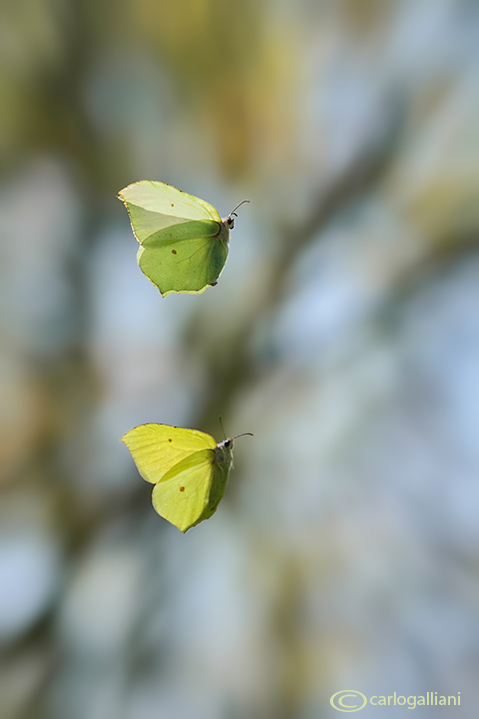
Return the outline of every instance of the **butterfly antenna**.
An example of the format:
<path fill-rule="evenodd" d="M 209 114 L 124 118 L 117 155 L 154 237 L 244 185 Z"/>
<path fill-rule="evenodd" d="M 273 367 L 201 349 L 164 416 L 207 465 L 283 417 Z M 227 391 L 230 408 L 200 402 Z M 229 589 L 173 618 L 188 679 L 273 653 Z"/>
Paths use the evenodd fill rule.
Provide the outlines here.
<path fill-rule="evenodd" d="M 251 201 L 247 200 L 243 200 L 242 202 L 238 204 L 230 214 L 230 216 L 233 215 L 237 216 L 236 211 L 242 204 L 248 203 Z"/>
<path fill-rule="evenodd" d="M 219 418 L 220 425 L 224 436 L 224 440 L 228 439 L 227 438 L 224 427 L 221 415 Z"/>
<path fill-rule="evenodd" d="M 254 436 L 253 433 L 249 432 L 245 432 L 232 438 L 235 439 L 236 439 L 242 436 Z"/>

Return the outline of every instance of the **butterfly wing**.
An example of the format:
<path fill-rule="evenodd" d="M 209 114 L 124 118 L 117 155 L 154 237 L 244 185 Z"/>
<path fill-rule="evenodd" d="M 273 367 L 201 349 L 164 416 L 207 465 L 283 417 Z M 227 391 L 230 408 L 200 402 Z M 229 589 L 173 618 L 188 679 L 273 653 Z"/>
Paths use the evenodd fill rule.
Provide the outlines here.
<path fill-rule="evenodd" d="M 150 281 L 157 286 L 163 296 L 174 292 L 199 294 L 216 281 L 226 261 L 228 250 L 229 232 L 213 205 L 161 182 L 141 181 L 125 188 L 118 194 L 128 209 L 133 231 L 141 246 L 138 253 L 138 264 Z"/>
<path fill-rule="evenodd" d="M 209 435 L 200 431 L 160 424 L 151 423 L 137 426 L 128 432 L 121 438 L 128 448 L 141 476 L 148 482 L 156 483 L 176 465 L 193 454 L 206 449 L 213 450 L 216 446 L 215 440 Z"/>
<path fill-rule="evenodd" d="M 176 292 L 185 293 L 200 294 L 211 285 L 216 282 L 224 266 L 228 253 L 228 245 L 216 237 L 208 236 L 201 236 L 199 231 L 194 238 L 184 237 L 176 240 L 160 238 L 156 241 L 146 243 L 139 248 L 137 260 L 142 271 L 159 290 L 163 296 Z M 191 230 L 185 225 L 176 225 L 177 228 Z M 189 226 L 199 224 L 191 222 Z"/>
<path fill-rule="evenodd" d="M 132 228 L 140 243 L 153 232 L 176 223 L 188 220 L 212 220 L 221 223 L 221 219 L 216 209 L 206 201 L 181 191 L 170 185 L 157 181 L 140 181 L 127 186 L 119 192 L 119 197 L 125 204 L 131 216 L 134 215 L 136 227 Z"/>
<path fill-rule="evenodd" d="M 184 532 L 204 520 L 209 518 L 216 510 L 225 490 L 232 463 L 218 462 L 215 450 L 211 449 L 206 449 L 195 453 L 184 459 L 172 468 L 153 489 L 153 506 L 159 514 Z"/>
<path fill-rule="evenodd" d="M 154 488 L 152 498 L 154 508 L 159 514 L 184 532 L 199 522 L 207 504 L 213 471 L 214 461 L 214 450 L 206 449 L 195 453 L 186 458 L 173 467 Z"/>

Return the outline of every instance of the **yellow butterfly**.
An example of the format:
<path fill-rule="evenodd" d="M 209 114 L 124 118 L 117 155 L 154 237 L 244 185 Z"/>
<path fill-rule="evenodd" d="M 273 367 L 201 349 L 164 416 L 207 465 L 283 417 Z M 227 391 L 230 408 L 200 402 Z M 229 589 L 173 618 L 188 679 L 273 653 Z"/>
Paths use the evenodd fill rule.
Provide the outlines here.
<path fill-rule="evenodd" d="M 176 292 L 200 294 L 210 286 L 215 285 L 227 259 L 230 231 L 234 226 L 234 218 L 241 203 L 223 220 L 216 209 L 206 201 L 181 191 L 170 185 L 157 181 L 141 181 L 131 184 L 120 191 L 119 198 L 126 205 L 134 234 L 140 244 L 137 256 L 138 264 L 145 275 L 160 291 L 163 296 Z"/>
<path fill-rule="evenodd" d="M 153 505 L 158 514 L 184 532 L 214 514 L 224 494 L 230 471 L 233 466 L 233 454 L 234 438 L 228 438 L 217 444 L 212 436 L 200 431 L 161 424 L 144 424 L 136 427 L 126 433 L 121 439 L 128 448 L 142 477 L 155 485 L 152 496 Z"/>

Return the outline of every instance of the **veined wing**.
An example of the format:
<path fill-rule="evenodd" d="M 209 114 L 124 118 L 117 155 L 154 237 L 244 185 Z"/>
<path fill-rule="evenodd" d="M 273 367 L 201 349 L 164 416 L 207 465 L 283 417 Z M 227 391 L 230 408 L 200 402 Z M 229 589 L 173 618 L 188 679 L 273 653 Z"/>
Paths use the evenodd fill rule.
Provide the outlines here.
<path fill-rule="evenodd" d="M 173 467 L 165 474 L 160 482 L 155 485 L 152 497 L 153 505 L 158 514 L 185 532 L 204 518 L 203 516 L 208 507 L 215 460 L 215 454 L 213 449 L 206 449 L 197 452 L 184 459 Z"/>
<path fill-rule="evenodd" d="M 128 432 L 121 438 L 128 448 L 134 460 L 140 474 L 147 482 L 158 483 L 170 469 L 186 458 L 202 450 L 213 450 L 216 446 L 215 440 L 209 435 L 200 431 L 160 424 L 151 423 L 137 426 Z"/>
<path fill-rule="evenodd" d="M 215 208 L 205 201 L 183 192 L 170 185 L 157 181 L 141 181 L 128 186 L 120 191 L 119 196 L 126 206 L 129 213 L 133 231 L 140 243 L 157 231 L 190 220 L 208 220 L 221 223 L 221 217 Z"/>
<path fill-rule="evenodd" d="M 160 291 L 163 297 L 173 292 L 184 293 L 200 293 L 217 280 L 224 266 L 228 253 L 228 245 L 216 238 L 206 237 L 197 237 L 179 240 L 163 240 L 159 242 L 147 242 L 138 249 L 137 261 L 141 269 L 148 278 Z"/>

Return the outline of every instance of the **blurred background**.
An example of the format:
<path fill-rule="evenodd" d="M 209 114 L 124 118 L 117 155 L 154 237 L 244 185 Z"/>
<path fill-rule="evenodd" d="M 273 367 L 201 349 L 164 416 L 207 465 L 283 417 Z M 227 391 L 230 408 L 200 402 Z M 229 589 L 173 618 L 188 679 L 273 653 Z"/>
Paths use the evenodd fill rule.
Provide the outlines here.
<path fill-rule="evenodd" d="M 351 688 L 370 695 L 461 695 L 461 707 L 416 707 L 423 717 L 476 717 L 479 664 L 479 237 L 479 5 L 473 0 L 281 0 L 2 0 L 0 11 L 0 230 L 1 245 L 0 478 L 0 719 L 328 719 L 339 716 L 328 701 L 334 692 Z M 164 300 L 135 264 L 137 245 L 117 193 L 127 183 L 156 178 L 210 201 L 224 217 L 246 197 L 232 235 L 228 262 L 217 286 L 200 296 L 172 295 Z M 140 422 L 161 422 L 202 429 L 221 441 L 220 414 L 228 434 L 255 433 L 235 443 L 235 470 L 215 517 L 184 535 L 154 513 L 150 486 L 141 480 L 119 436 Z M 367 707 L 361 717 L 399 716 L 407 707 Z"/>

